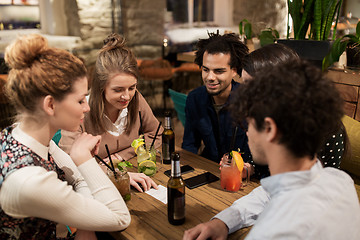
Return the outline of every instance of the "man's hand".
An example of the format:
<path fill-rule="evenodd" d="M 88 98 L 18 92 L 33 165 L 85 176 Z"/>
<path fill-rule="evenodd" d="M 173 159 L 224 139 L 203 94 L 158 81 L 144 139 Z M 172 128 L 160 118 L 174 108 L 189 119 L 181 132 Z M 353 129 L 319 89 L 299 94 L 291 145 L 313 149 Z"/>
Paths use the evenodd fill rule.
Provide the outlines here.
<path fill-rule="evenodd" d="M 228 234 L 228 228 L 225 223 L 220 220 L 216 218 L 206 223 L 202 223 L 196 226 L 195 227 L 185 231 L 183 236 L 183 240 L 205 240 L 209 238 L 213 239 L 214 240 L 224 240 L 227 238 Z"/>

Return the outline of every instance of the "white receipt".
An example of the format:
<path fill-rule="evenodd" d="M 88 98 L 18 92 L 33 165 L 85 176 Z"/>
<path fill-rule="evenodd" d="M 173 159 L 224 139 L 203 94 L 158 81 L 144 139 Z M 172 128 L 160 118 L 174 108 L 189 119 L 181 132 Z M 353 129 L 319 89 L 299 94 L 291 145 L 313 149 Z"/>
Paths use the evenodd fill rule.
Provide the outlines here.
<path fill-rule="evenodd" d="M 149 190 L 144 192 L 146 193 L 160 201 L 164 203 L 165 204 L 167 204 L 167 188 L 161 185 L 158 185 L 158 190 L 152 188 Z"/>

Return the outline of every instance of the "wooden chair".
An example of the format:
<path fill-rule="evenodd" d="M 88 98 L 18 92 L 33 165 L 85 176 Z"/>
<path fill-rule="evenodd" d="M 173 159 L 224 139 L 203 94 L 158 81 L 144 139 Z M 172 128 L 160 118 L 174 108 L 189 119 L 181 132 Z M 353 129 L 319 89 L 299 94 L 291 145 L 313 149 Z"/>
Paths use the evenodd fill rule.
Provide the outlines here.
<path fill-rule="evenodd" d="M 167 110 L 166 109 L 166 105 L 167 89 L 168 89 L 170 84 L 171 84 L 171 80 L 173 76 L 173 70 L 171 64 L 167 60 L 160 58 L 159 59 L 149 60 L 143 60 L 139 62 L 141 64 L 139 65 L 140 77 L 145 81 L 162 81 L 162 85 L 163 89 L 162 88 L 163 102 L 163 111 Z M 154 94 L 154 90 L 155 90 L 151 85 L 151 89 L 153 90 L 153 96 Z"/>
<path fill-rule="evenodd" d="M 194 83 L 190 83 L 191 76 L 193 76 L 197 74 L 200 80 L 201 78 L 201 69 L 197 64 L 193 63 L 185 62 L 180 65 L 180 66 L 173 69 L 174 75 L 174 83 L 175 81 L 177 85 L 176 87 L 178 88 L 173 87 L 173 89 L 178 90 L 184 90 L 184 89 L 188 90 L 193 88 L 195 87 L 190 85 L 194 85 Z M 181 84 L 177 81 L 181 79 Z"/>

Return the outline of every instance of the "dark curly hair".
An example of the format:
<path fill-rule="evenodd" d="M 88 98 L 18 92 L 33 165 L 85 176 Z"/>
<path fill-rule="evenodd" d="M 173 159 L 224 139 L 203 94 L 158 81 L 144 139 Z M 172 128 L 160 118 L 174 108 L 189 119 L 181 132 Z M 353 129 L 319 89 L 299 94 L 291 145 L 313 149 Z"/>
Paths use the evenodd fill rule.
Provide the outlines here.
<path fill-rule="evenodd" d="M 239 123 L 243 120 L 249 117 L 255 120 L 255 128 L 260 131 L 264 129 L 264 118 L 269 117 L 275 121 L 280 133 L 280 137 L 279 144 L 285 145 L 289 151 L 293 153 L 295 157 L 302 157 L 307 156 L 314 157 L 324 143 L 326 138 L 333 132 L 339 129 L 343 112 L 343 102 L 338 92 L 335 88 L 330 80 L 325 77 L 319 69 L 304 61 L 293 61 L 282 65 L 276 66 L 270 70 L 259 72 L 255 74 L 253 80 L 248 82 L 238 89 L 233 96 L 230 108 L 234 119 Z"/>
<path fill-rule="evenodd" d="M 197 47 L 196 56 L 194 62 L 201 67 L 203 63 L 203 56 L 205 52 L 212 54 L 222 53 L 226 54 L 230 53 L 230 68 L 236 68 L 238 74 L 241 76 L 242 66 L 242 61 L 245 55 L 248 54 L 248 47 L 240 41 L 239 36 L 233 33 L 226 34 L 220 35 L 219 30 L 215 33 L 208 33 L 209 37 L 208 39 L 199 39 L 199 40 L 196 46 Z"/>

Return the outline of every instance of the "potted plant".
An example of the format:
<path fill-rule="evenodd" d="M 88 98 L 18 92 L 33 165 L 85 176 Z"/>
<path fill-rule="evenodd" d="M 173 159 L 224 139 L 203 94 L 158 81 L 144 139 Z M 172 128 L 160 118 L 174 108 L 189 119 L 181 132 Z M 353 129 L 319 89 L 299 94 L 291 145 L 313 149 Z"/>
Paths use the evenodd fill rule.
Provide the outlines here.
<path fill-rule="evenodd" d="M 321 67 L 323 59 L 330 50 L 330 44 L 329 39 L 333 22 L 335 22 L 334 32 L 335 32 L 341 7 L 343 0 L 287 0 L 288 8 L 288 25 L 291 16 L 293 23 L 293 29 L 294 39 L 289 39 L 289 30 L 290 26 L 288 26 L 287 35 L 287 40 L 278 40 L 278 42 L 287 45 L 295 50 L 301 57 L 314 62 L 317 66 Z"/>
<path fill-rule="evenodd" d="M 263 46 L 274 43 L 278 38 L 279 40 L 279 32 L 275 29 L 269 28 L 265 28 L 267 29 L 261 30 L 259 37 L 260 41 L 260 45 Z"/>
<path fill-rule="evenodd" d="M 244 39 L 245 44 L 247 43 L 247 39 L 253 41 L 255 49 L 256 49 L 265 45 L 274 43 L 279 37 L 279 34 L 277 30 L 272 28 L 268 28 L 261 30 L 260 35 L 259 33 L 258 37 L 254 37 L 254 35 L 252 29 L 252 24 L 246 19 L 244 19 L 240 21 L 239 26 L 239 32 L 240 36 Z M 254 41 L 254 38 L 258 39 Z M 255 46 L 255 45 L 259 45 L 260 46 Z"/>
<path fill-rule="evenodd" d="M 323 66 L 323 70 L 325 70 L 335 62 L 339 61 L 340 56 L 342 55 L 345 50 L 346 50 L 347 58 L 347 66 L 350 67 L 360 67 L 360 22 L 358 22 L 356 27 L 356 31 L 355 34 L 356 35 L 352 34 L 345 35 L 335 40 L 328 55 L 324 58 L 322 68 Z"/>

